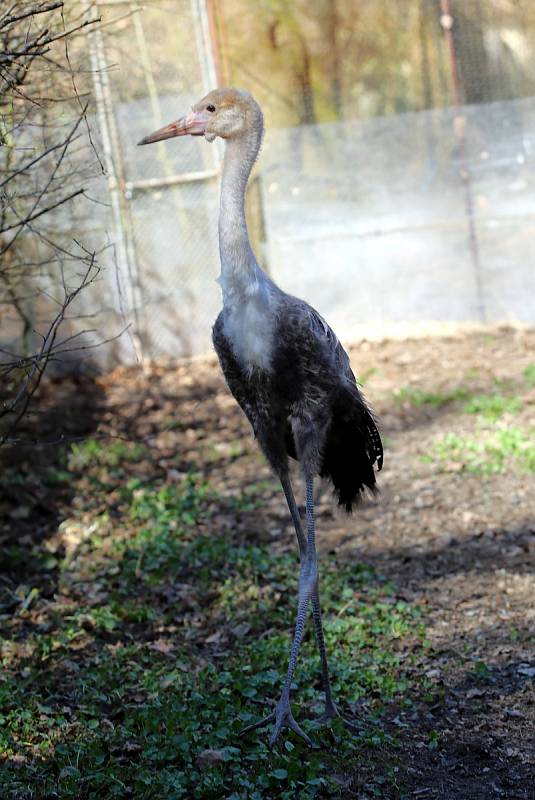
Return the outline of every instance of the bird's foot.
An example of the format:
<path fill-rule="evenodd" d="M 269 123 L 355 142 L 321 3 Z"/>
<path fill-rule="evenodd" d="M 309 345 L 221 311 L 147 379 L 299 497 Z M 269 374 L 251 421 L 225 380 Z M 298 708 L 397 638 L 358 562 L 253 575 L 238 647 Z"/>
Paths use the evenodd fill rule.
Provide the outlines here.
<path fill-rule="evenodd" d="M 240 731 L 240 736 L 257 729 L 262 728 L 268 725 L 272 722 L 275 722 L 269 741 L 270 748 L 275 744 L 281 732 L 282 728 L 288 727 L 303 739 L 309 746 L 313 746 L 313 743 L 309 736 L 306 734 L 295 720 L 291 711 L 289 700 L 286 698 L 281 698 L 276 707 L 271 713 L 261 720 L 248 726 Z"/>
<path fill-rule="evenodd" d="M 326 702 L 325 710 L 323 714 L 318 718 L 316 722 L 321 725 L 330 724 L 333 720 L 338 719 L 342 722 L 347 729 L 353 733 L 359 733 L 359 728 L 355 721 L 348 720 L 341 714 L 338 708 L 332 699 Z"/>

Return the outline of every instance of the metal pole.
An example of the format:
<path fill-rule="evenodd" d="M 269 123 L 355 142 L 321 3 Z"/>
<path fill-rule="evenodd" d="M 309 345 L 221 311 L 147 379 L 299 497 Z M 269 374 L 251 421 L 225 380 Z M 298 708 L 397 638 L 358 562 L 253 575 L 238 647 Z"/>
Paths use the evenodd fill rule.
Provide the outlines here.
<path fill-rule="evenodd" d="M 213 4 L 213 0 L 205 0 L 207 19 L 214 63 L 215 73 L 217 80 L 217 86 L 221 87 L 225 85 L 221 60 L 221 55 L 217 33 L 217 27 L 215 14 L 215 10 Z"/>
<path fill-rule="evenodd" d="M 216 44 L 211 35 L 210 17 L 207 0 L 192 0 L 192 15 L 202 81 L 206 92 L 218 85 L 218 79 L 216 55 Z M 214 168 L 219 169 L 223 156 L 223 145 L 218 137 L 211 149 L 213 156 Z"/>
<path fill-rule="evenodd" d="M 114 250 L 117 274 L 115 282 L 110 282 L 116 305 L 126 323 L 127 315 L 133 314 L 136 329 L 128 334 L 138 363 L 142 361 L 143 356 L 138 334 L 139 323 L 136 304 L 136 292 L 131 267 L 129 243 L 124 226 L 120 180 L 117 170 L 117 142 L 110 105 L 107 68 L 101 31 L 98 27 L 89 33 L 89 55 L 93 77 L 97 115 L 101 136 L 115 231 Z M 123 293 L 124 289 L 123 276 L 127 277 L 126 308 Z M 86 8 L 91 11 L 90 1 L 86 0 Z"/>
<path fill-rule="evenodd" d="M 454 105 L 457 113 L 454 122 L 454 129 L 458 142 L 458 147 L 461 165 L 460 173 L 464 190 L 464 203 L 468 226 L 468 239 L 475 280 L 477 310 L 481 321 L 486 323 L 487 317 L 484 296 L 480 257 L 474 213 L 473 193 L 471 177 L 466 149 L 466 117 L 461 113 L 462 100 L 461 89 L 453 31 L 454 19 L 451 13 L 450 0 L 440 0 L 440 7 L 441 13 L 440 22 L 443 29 L 448 48 L 450 71 L 452 81 Z"/>

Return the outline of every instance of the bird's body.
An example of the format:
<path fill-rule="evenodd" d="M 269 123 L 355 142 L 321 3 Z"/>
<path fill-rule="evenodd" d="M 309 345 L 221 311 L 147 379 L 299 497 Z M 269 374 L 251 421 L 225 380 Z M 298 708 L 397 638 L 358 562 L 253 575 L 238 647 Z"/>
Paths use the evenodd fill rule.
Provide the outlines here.
<path fill-rule="evenodd" d="M 310 743 L 310 739 L 293 718 L 289 704 L 290 689 L 309 604 L 312 608 L 326 701 L 325 721 L 339 715 L 331 694 L 321 617 L 315 536 L 313 486 L 315 475 L 331 480 L 340 504 L 350 511 L 365 490 L 375 491 L 374 465 L 382 466 L 382 443 L 373 417 L 358 388 L 346 353 L 330 327 L 309 304 L 283 292 L 260 268 L 249 243 L 244 204 L 247 181 L 260 148 L 263 132 L 263 115 L 257 103 L 247 92 L 231 89 L 211 91 L 187 116 L 143 139 L 141 145 L 183 134 L 204 135 L 210 142 L 218 135 L 226 141 L 222 179 L 219 230 L 223 308 L 213 327 L 213 341 L 227 384 L 249 420 L 260 445 L 283 488 L 297 536 L 301 561 L 297 618 L 286 679 L 278 706 L 264 720 L 247 727 L 247 731 L 275 721 L 271 742 L 276 740 L 283 726 L 288 726 Z M 298 459 L 306 484 L 306 537 L 290 483 L 288 456 Z"/>
<path fill-rule="evenodd" d="M 294 428 L 305 428 L 313 432 L 314 448 L 308 456 L 313 472 L 332 482 L 340 504 L 350 511 L 365 489 L 375 490 L 374 463 L 382 464 L 381 441 L 373 418 L 358 388 L 346 353 L 331 329 L 318 313 L 306 303 L 283 292 L 273 284 L 260 290 L 270 298 L 261 304 L 252 301 L 236 308 L 224 307 L 213 328 L 213 343 L 229 388 L 249 420 L 262 449 L 277 474 L 284 469 L 287 456 L 297 458 Z M 254 322 L 252 335 L 244 335 L 243 322 Z"/>

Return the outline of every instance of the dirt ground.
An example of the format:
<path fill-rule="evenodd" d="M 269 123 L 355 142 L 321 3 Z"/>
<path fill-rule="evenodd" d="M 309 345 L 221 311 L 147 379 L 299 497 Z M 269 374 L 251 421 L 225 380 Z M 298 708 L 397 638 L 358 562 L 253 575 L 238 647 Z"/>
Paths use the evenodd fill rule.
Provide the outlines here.
<path fill-rule="evenodd" d="M 334 550 L 339 558 L 370 564 L 394 584 L 399 598 L 420 605 L 429 645 L 415 667 L 434 681 L 435 695 L 409 710 L 389 707 L 384 723 L 400 742 L 395 752 L 383 754 L 409 797 L 472 800 L 491 798 L 535 800 L 535 472 L 529 467 L 532 451 L 524 438 L 517 461 L 514 454 L 492 456 L 479 469 L 460 444 L 439 450 L 446 434 L 453 433 L 468 448 L 467 443 L 511 427 L 529 437 L 535 432 L 535 383 L 531 379 L 535 357 L 535 332 L 503 328 L 476 333 L 398 341 L 362 342 L 351 349 L 352 364 L 379 419 L 385 442 L 385 464 L 379 479 L 381 494 L 349 518 L 333 508 L 327 488 L 321 488 L 318 505 L 318 541 L 322 560 L 328 560 Z M 47 387 L 59 411 L 50 410 L 40 436 L 53 439 L 61 429 L 65 436 L 123 437 L 150 443 L 152 469 L 140 479 L 159 477 L 173 483 L 192 470 L 203 474 L 226 495 L 236 494 L 251 482 L 263 486 L 257 526 L 268 534 L 275 549 L 295 548 L 289 516 L 271 475 L 250 434 L 249 426 L 226 389 L 215 359 L 199 359 L 188 363 L 154 365 L 146 369 L 121 368 L 97 380 L 92 389 L 92 406 L 85 400 L 86 378 L 76 387 L 64 380 Z M 15 516 L 22 496 L 12 498 L 10 526 L 3 529 L 4 542 L 16 532 L 27 536 L 31 521 L 40 520 L 32 535 L 35 539 L 62 514 L 59 506 L 34 496 L 30 515 Z M 347 797 L 371 798 L 369 766 L 363 765 L 358 773 L 347 777 Z M 469 398 L 497 395 L 507 401 L 489 415 L 467 412 Z M 50 457 L 50 446 L 37 448 L 44 464 Z M 440 732 L 435 748 L 426 746 L 432 731 Z M 295 491 L 302 497 L 302 486 L 296 472 Z M 393 789 L 385 789 L 384 797 L 398 797 Z"/>

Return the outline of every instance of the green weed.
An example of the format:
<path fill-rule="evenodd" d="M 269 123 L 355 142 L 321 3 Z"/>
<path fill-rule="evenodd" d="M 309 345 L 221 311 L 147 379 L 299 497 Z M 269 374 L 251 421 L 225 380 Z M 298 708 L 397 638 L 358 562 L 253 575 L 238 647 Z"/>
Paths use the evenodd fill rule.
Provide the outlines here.
<path fill-rule="evenodd" d="M 147 454 L 147 449 L 143 444 L 135 442 L 113 441 L 111 443 L 107 440 L 101 442 L 94 439 L 88 439 L 81 442 L 72 444 L 68 460 L 68 466 L 71 471 L 79 471 L 96 464 L 112 467 L 118 466 L 121 461 L 135 461 Z"/>
<path fill-rule="evenodd" d="M 408 404 L 418 408 L 424 407 L 441 408 L 454 402 L 465 401 L 464 409 L 465 413 L 477 414 L 490 421 L 495 421 L 506 413 L 513 414 L 518 413 L 522 407 L 522 403 L 519 397 L 514 396 L 507 396 L 502 393 L 482 394 L 476 394 L 463 387 L 459 387 L 451 391 L 440 393 L 427 392 L 417 388 L 408 386 L 399 388 L 394 394 L 394 401 L 399 408 Z M 513 386 L 501 386 L 502 390 L 506 389 L 512 391 Z"/>
<path fill-rule="evenodd" d="M 396 599 L 395 589 L 362 565 L 325 562 L 321 573 L 325 631 L 331 663 L 333 688 L 346 715 L 351 715 L 348 704 L 359 703 L 360 733 L 350 736 L 336 720 L 331 729 L 319 729 L 313 718 L 322 712 L 319 664 L 310 618 L 295 680 L 293 703 L 295 716 L 322 748 L 311 750 L 292 734 L 285 734 L 280 748 L 269 750 L 264 730 L 241 738 L 238 731 L 267 712 L 266 701 L 278 698 L 287 661 L 294 618 L 298 568 L 297 556 L 274 552 L 268 545 L 243 543 L 219 529 L 211 518 L 215 504 L 220 515 L 223 502 L 206 483 L 194 475 L 178 485 L 159 487 L 131 485 L 132 506 L 110 536 L 105 526 L 86 540 L 74 559 L 62 565 L 64 584 L 70 586 L 78 569 L 86 576 L 69 602 L 58 606 L 46 629 L 24 634 L 24 656 L 18 655 L 14 641 L 5 651 L 4 668 L 0 676 L 0 753 L 3 759 L 2 787 L 6 797 L 38 797 L 28 792 L 28 786 L 39 786 L 39 796 L 116 798 L 246 800 L 341 797 L 342 791 L 331 775 L 344 771 L 365 752 L 393 743 L 380 724 L 385 703 L 395 700 L 403 706 L 420 690 L 414 663 L 424 638 L 418 608 Z M 236 502 L 241 514 L 248 513 L 253 496 Z M 378 771 L 377 787 L 395 779 Z"/>
<path fill-rule="evenodd" d="M 476 679 L 486 681 L 491 677 L 491 673 L 488 666 L 482 661 L 476 661 L 473 665 L 473 673 Z"/>
<path fill-rule="evenodd" d="M 421 407 L 428 406 L 436 408 L 442 407 L 455 401 L 466 399 L 470 395 L 469 391 L 461 387 L 449 392 L 439 393 L 427 392 L 417 388 L 406 386 L 394 392 L 394 400 L 397 406 L 400 407 L 409 404 L 415 407 Z"/>
<path fill-rule="evenodd" d="M 448 462 L 462 465 L 466 471 L 478 474 L 500 473 L 505 471 L 509 466 L 528 472 L 535 472 L 535 447 L 533 435 L 526 436 L 518 427 L 508 427 L 490 431 L 481 430 L 476 436 L 459 436 L 453 433 L 446 434 L 435 446 L 435 457 L 442 462 Z M 432 461 L 434 456 L 425 456 L 424 461 Z"/>
<path fill-rule="evenodd" d="M 531 387 L 535 386 L 535 364 L 530 364 L 524 369 L 522 374 L 524 378 Z"/>
<path fill-rule="evenodd" d="M 507 397 L 501 394 L 496 394 L 486 395 L 473 395 L 464 408 L 465 412 L 473 414 L 480 414 L 486 419 L 490 421 L 494 421 L 498 419 L 506 413 L 513 414 L 518 413 L 522 407 L 522 403 L 519 397 Z"/>
<path fill-rule="evenodd" d="M 372 366 L 358 375 L 358 384 L 363 387 L 367 384 L 372 377 L 378 373 L 378 369 Z"/>

